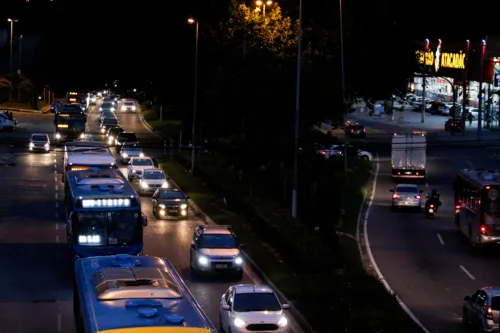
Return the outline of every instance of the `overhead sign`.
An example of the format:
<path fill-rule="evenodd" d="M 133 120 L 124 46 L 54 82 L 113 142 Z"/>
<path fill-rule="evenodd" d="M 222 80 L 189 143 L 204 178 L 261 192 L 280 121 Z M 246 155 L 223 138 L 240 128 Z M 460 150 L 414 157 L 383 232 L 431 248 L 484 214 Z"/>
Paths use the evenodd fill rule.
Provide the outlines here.
<path fill-rule="evenodd" d="M 459 53 L 453 53 L 441 52 L 441 48 L 438 47 L 435 53 L 431 51 L 423 52 L 425 51 L 416 51 L 417 56 L 419 64 L 424 64 L 425 60 L 425 66 L 434 66 L 436 73 L 441 68 L 461 69 L 465 69 L 465 54 L 463 51 L 459 51 Z"/>
<path fill-rule="evenodd" d="M 82 202 L 82 207 L 85 208 L 91 208 L 112 207 L 130 207 L 131 205 L 131 200 L 129 199 L 83 199 Z"/>

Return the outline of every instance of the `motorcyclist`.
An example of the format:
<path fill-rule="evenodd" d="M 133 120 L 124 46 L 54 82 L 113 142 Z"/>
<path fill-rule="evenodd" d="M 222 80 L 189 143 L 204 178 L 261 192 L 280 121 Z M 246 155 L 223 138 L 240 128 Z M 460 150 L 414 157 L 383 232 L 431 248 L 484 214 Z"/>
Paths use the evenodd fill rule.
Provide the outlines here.
<path fill-rule="evenodd" d="M 440 194 L 438 193 L 437 189 L 433 189 L 431 193 L 432 194 L 427 194 L 426 211 L 431 203 L 432 204 L 435 206 L 434 210 L 436 213 L 441 204 L 440 198 Z"/>

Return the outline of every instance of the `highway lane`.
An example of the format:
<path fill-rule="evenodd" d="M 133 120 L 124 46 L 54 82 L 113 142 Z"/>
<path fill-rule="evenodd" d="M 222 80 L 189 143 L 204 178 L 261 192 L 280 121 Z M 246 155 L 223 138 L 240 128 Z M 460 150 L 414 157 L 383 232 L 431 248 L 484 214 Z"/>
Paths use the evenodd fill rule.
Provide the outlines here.
<path fill-rule="evenodd" d="M 0 143 L 7 143 L 19 146 L 26 145 L 28 144 L 31 133 L 37 132 L 42 133 L 48 133 L 52 141 L 54 138 L 54 124 L 53 126 L 54 114 L 48 114 L 21 112 L 13 112 L 13 116 L 18 120 L 18 125 L 16 130 L 12 132 L 0 132 Z"/>
<path fill-rule="evenodd" d="M 0 180 L 2 187 L 0 194 L 0 265 L 2 269 L 0 280 L 0 313 L 1 331 L 6 333 L 17 332 L 72 332 L 73 328 L 72 309 L 71 268 L 66 256 L 62 221 L 59 214 L 60 194 L 54 175 L 54 154 L 32 154 L 27 152 L 27 148 L 11 147 L 1 144 L 0 153 L 3 159 L 7 156 L 15 162 L 15 166 L 0 167 Z M 44 131 L 43 124 L 37 122 L 36 131 Z M 25 133 L 29 132 L 28 126 Z"/>
<path fill-rule="evenodd" d="M 148 255 L 166 257 L 172 262 L 183 278 L 191 291 L 203 308 L 213 323 L 218 327 L 219 325 L 218 311 L 220 298 L 230 285 L 242 283 L 249 283 L 260 282 L 256 275 L 246 267 L 244 277 L 240 282 L 227 278 L 195 278 L 190 275 L 189 268 L 189 250 L 194 230 L 198 226 L 204 224 L 202 220 L 195 216 L 193 212 L 189 212 L 189 221 L 174 221 L 156 220 L 152 213 L 151 198 L 143 197 L 141 201 L 144 213 L 148 216 L 149 224 L 144 233 L 145 242 L 144 253 Z M 145 127 L 141 121 L 138 112 L 124 112 L 116 111 L 117 115 L 121 124 L 125 130 L 136 133 L 140 141 L 146 144 L 145 154 L 159 158 L 163 155 L 163 141 Z M 97 119 L 97 107 L 91 107 L 88 125 L 90 133 L 99 133 L 99 127 Z M 293 332 L 302 332 L 292 319 Z M 122 172 L 127 175 L 126 168 L 121 167 Z"/>
<path fill-rule="evenodd" d="M 394 186 L 390 176 L 390 136 L 388 136 L 385 144 L 378 143 L 380 169 L 376 191 L 368 226 L 368 234 L 373 255 L 383 275 L 395 291 L 431 332 L 466 332 L 465 328 L 461 325 L 461 308 L 463 297 L 483 285 L 498 285 L 498 277 L 500 273 L 500 260 L 497 252 L 486 254 L 474 252 L 468 245 L 467 240 L 455 229 L 452 217 L 454 210 L 452 183 L 459 168 L 468 167 L 470 162 L 477 167 L 492 167 L 498 164 L 498 158 L 493 156 L 493 151 L 500 149 L 466 148 L 450 150 L 437 148 L 428 150 L 428 168 L 429 176 L 425 190 L 436 188 L 441 192 L 443 205 L 435 219 L 428 220 L 423 213 L 399 212 L 390 212 L 391 193 L 387 191 Z"/>

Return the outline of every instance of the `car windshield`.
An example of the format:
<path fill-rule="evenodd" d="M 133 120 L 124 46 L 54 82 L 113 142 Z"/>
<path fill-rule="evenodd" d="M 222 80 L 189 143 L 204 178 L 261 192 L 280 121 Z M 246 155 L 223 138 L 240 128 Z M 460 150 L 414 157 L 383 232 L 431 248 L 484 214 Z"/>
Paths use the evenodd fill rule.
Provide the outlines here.
<path fill-rule="evenodd" d="M 165 179 L 165 176 L 163 172 L 159 171 L 148 171 L 143 174 L 143 178 L 146 179 Z"/>
<path fill-rule="evenodd" d="M 129 106 L 135 106 L 135 103 L 133 102 L 125 102 L 124 105 Z"/>
<path fill-rule="evenodd" d="M 160 190 L 158 194 L 158 198 L 161 199 L 173 200 L 174 199 L 185 199 L 185 197 L 184 193 L 180 191 L 166 190 Z"/>
<path fill-rule="evenodd" d="M 135 166 L 152 166 L 154 165 L 151 159 L 147 158 L 141 158 L 139 159 L 133 159 L 132 163 L 131 164 Z"/>
<path fill-rule="evenodd" d="M 416 187 L 404 186 L 397 186 L 395 192 L 402 193 L 417 193 L 419 192 L 417 188 Z"/>
<path fill-rule="evenodd" d="M 232 249 L 237 247 L 237 243 L 235 237 L 230 234 L 205 234 L 201 237 L 199 246 L 202 248 L 227 248 Z"/>
<path fill-rule="evenodd" d="M 118 121 L 117 119 L 113 117 L 108 117 L 110 118 L 106 118 L 103 120 L 103 124 L 106 125 L 115 125 L 119 122 Z"/>
<path fill-rule="evenodd" d="M 118 245 L 133 244 L 140 241 L 142 230 L 140 215 L 139 211 L 121 211 L 117 212 L 97 212 L 75 213 L 72 218 L 73 226 L 73 233 L 76 237 L 76 241 L 81 245 L 92 245 L 96 246 L 103 245 Z M 93 241 L 87 241 L 90 237 Z"/>
<path fill-rule="evenodd" d="M 47 141 L 47 137 L 44 135 L 33 135 L 32 138 L 33 141 Z"/>
<path fill-rule="evenodd" d="M 481 203 L 483 214 L 485 215 L 485 219 L 491 218 L 496 219 L 500 219 L 500 186 L 492 186 L 494 185 L 483 188 L 482 193 L 483 191 Z M 487 221 L 487 224 L 496 224 L 496 221 Z"/>
<path fill-rule="evenodd" d="M 106 102 L 108 103 L 103 103 L 101 106 L 102 109 L 109 109 L 113 107 L 113 104 L 110 102 Z"/>
<path fill-rule="evenodd" d="M 133 133 L 123 133 L 120 135 L 120 139 L 122 140 L 129 141 L 137 141 L 137 138 L 135 134 Z"/>
<path fill-rule="evenodd" d="M 234 297 L 233 308 L 234 312 L 253 312 L 270 311 L 274 312 L 276 311 L 280 311 L 282 308 L 275 294 L 273 293 L 236 293 Z"/>

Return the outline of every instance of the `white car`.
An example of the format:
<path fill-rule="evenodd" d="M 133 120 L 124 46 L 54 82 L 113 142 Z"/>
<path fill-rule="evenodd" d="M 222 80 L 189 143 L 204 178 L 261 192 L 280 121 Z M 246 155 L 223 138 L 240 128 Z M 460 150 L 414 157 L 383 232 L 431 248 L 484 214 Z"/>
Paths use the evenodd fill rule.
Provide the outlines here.
<path fill-rule="evenodd" d="M 127 166 L 128 176 L 129 181 L 142 178 L 144 170 L 149 169 L 154 169 L 155 167 L 154 163 L 152 159 L 148 157 L 132 157 L 130 161 L 130 164 Z"/>
<path fill-rule="evenodd" d="M 124 112 L 129 111 L 136 111 L 137 108 L 135 102 L 131 101 L 127 101 L 123 102 L 120 108 L 120 110 Z"/>
<path fill-rule="evenodd" d="M 167 181 L 167 177 L 164 172 L 160 169 L 144 169 L 143 171 L 142 178 L 139 185 L 139 194 L 142 194 L 150 192 L 155 192 L 159 188 L 168 188 L 169 186 Z"/>
<path fill-rule="evenodd" d="M 43 133 L 33 133 L 30 139 L 29 147 L 29 151 L 38 151 L 49 152 L 50 150 L 50 140 L 47 134 Z"/>
<path fill-rule="evenodd" d="M 333 145 L 329 148 L 325 148 L 317 152 L 326 157 L 327 158 L 338 157 L 343 157 L 344 155 L 345 146 L 343 145 Z M 353 158 L 353 157 L 371 161 L 373 159 L 373 155 L 369 152 L 358 149 L 354 146 L 348 145 L 347 148 L 347 152 L 348 158 Z"/>
<path fill-rule="evenodd" d="M 290 332 L 288 320 L 284 310 L 289 308 L 289 304 L 282 304 L 272 289 L 265 285 L 242 284 L 240 285 L 232 286 L 222 295 L 220 303 L 220 321 L 221 331 L 235 333 L 260 332 L 286 333 Z"/>

